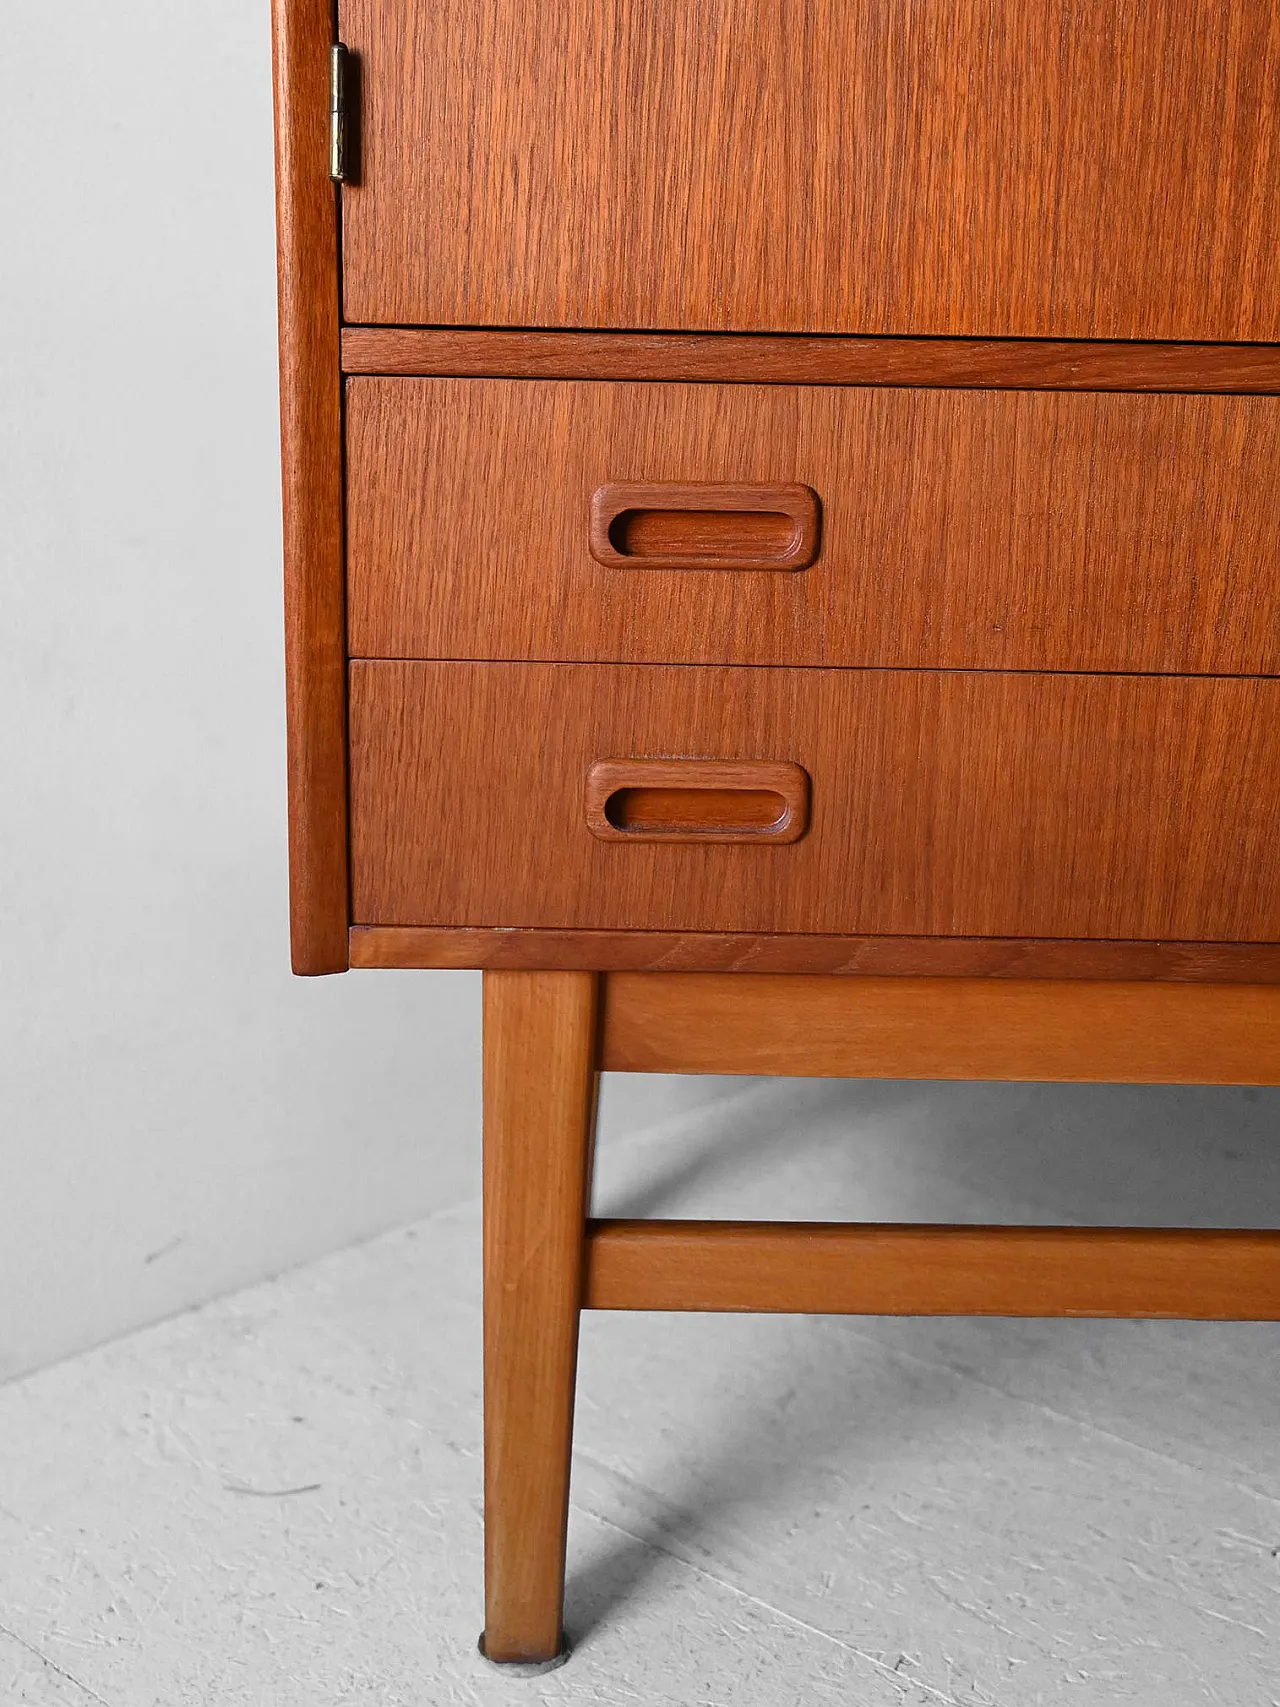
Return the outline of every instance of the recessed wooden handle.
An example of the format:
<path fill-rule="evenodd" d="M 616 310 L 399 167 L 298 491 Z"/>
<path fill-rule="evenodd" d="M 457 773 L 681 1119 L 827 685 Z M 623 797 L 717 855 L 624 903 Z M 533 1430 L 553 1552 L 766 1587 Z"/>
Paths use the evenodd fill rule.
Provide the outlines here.
<path fill-rule="evenodd" d="M 809 809 L 809 776 L 800 766 L 789 762 L 741 760 L 732 761 L 612 759 L 592 763 L 587 775 L 585 798 L 587 824 L 593 835 L 608 841 L 677 841 L 787 843 L 797 840 L 807 830 Z"/>
<path fill-rule="evenodd" d="M 816 493 L 800 484 L 655 483 L 608 483 L 593 494 L 590 511 L 590 551 L 598 562 L 615 568 L 718 570 L 800 570 L 813 564 L 819 546 L 820 506 Z"/>

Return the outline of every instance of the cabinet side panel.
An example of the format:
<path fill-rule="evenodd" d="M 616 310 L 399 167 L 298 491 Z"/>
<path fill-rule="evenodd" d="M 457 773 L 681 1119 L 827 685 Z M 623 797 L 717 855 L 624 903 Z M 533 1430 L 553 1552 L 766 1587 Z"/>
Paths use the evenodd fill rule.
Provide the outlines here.
<path fill-rule="evenodd" d="M 346 739 L 341 416 L 337 210 L 327 155 L 328 65 L 333 26 L 328 0 L 273 0 L 276 135 L 283 511 L 292 963 L 296 973 L 319 974 L 346 970 L 348 921 Z"/>

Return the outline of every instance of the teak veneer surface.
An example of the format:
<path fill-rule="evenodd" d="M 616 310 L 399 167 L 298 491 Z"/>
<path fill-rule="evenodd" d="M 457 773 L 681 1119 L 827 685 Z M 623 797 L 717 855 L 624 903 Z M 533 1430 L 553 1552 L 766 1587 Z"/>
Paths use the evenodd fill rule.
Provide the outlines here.
<path fill-rule="evenodd" d="M 347 374 L 879 385 L 923 387 L 1280 393 L 1280 349 L 1267 345 L 877 337 L 589 332 L 574 331 L 347 326 L 342 333 L 342 365 Z"/>
<path fill-rule="evenodd" d="M 359 656 L 1268 673 L 1280 669 L 1280 578 L 1277 574 L 1274 473 L 1280 462 L 1280 398 L 1268 397 L 363 377 L 347 382 L 349 646 Z M 818 559 L 806 569 L 622 567 L 595 560 L 590 536 L 593 494 L 613 483 L 680 483 L 690 509 L 697 486 L 802 486 L 816 491 L 821 507 Z"/>
<path fill-rule="evenodd" d="M 399 662 L 351 665 L 353 923 L 388 925 L 499 925 L 571 928 L 1276 942 L 1280 937 L 1280 868 L 1275 855 L 1274 783 L 1280 766 L 1280 681 L 1222 678 Z M 787 760 L 811 777 L 810 831 L 793 844 L 726 845 L 599 841 L 588 829 L 584 785 L 594 761 L 634 757 Z"/>
<path fill-rule="evenodd" d="M 856 975 L 1201 982 L 1280 983 L 1280 944 L 1200 943 L 929 937 L 864 937 L 805 934 L 583 930 L 538 928 L 354 926 L 350 934 L 350 957 L 353 968 L 466 968 Z"/>
<path fill-rule="evenodd" d="M 582 6 L 555 0 L 339 0 L 339 31 L 361 65 L 361 181 L 343 190 L 345 316 L 355 322 L 1257 341 L 1280 339 L 1280 177 L 1273 94 L 1280 81 L 1280 15 L 1270 0 L 1197 0 L 1124 7 L 1100 0 L 601 0 Z"/>
<path fill-rule="evenodd" d="M 335 190 L 329 178 L 325 123 L 332 20 L 327 0 L 273 0 L 273 26 L 276 151 L 289 832 L 292 961 L 295 972 L 318 975 L 347 969 L 348 894 L 341 381 L 339 367 L 337 217 Z"/>

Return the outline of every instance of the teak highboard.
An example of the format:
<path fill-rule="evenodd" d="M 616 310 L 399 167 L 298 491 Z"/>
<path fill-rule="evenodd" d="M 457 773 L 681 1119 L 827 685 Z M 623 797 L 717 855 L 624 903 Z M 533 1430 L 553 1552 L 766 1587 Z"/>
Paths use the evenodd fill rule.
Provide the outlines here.
<path fill-rule="evenodd" d="M 292 936 L 298 973 L 389 967 L 484 968 L 486 1655 L 501 1663 L 558 1659 L 578 1316 L 582 1308 L 1280 1318 L 1280 1233 L 1176 1230 L 592 1221 L 588 1185 L 597 1074 L 612 1070 L 1201 1083 L 1280 1083 L 1280 598 L 1274 497 L 1280 462 L 1280 9 L 1270 0 L 1193 0 L 1131 8 L 1086 0 L 338 0 L 275 0 Z"/>

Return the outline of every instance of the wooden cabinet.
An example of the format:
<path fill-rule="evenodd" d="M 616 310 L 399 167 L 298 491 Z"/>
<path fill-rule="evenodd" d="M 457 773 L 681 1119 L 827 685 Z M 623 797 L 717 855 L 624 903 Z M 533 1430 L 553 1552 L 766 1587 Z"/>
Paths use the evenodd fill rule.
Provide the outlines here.
<path fill-rule="evenodd" d="M 1280 1317 L 1280 1235 L 1166 1230 L 785 1227 L 590 1222 L 587 1189 L 596 1074 L 603 1069 L 1280 1083 L 1280 242 L 1280 9 L 1270 0 L 591 0 L 275 0 L 292 937 L 295 968 L 485 967 L 486 1637 L 489 1658 L 543 1664 L 559 1659 L 577 1314 L 585 1306 Z"/>

